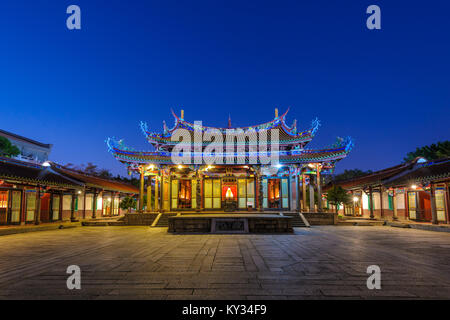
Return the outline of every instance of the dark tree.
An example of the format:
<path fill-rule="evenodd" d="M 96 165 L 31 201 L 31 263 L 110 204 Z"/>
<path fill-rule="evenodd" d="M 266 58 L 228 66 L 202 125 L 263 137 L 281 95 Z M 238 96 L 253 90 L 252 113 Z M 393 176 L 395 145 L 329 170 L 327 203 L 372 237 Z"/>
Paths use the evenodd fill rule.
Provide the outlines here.
<path fill-rule="evenodd" d="M 20 150 L 14 145 L 10 142 L 10 140 L 2 136 L 0 136 L 0 155 L 7 157 L 12 157 L 17 156 L 20 154 Z"/>
<path fill-rule="evenodd" d="M 450 157 L 450 141 L 446 141 L 440 142 L 426 146 L 418 148 L 413 152 L 409 152 L 404 159 L 405 163 L 411 161 L 418 157 L 422 157 L 428 160 L 435 160 Z"/>
<path fill-rule="evenodd" d="M 119 205 L 121 209 L 126 210 L 129 212 L 130 212 L 131 208 L 136 209 L 137 201 L 132 197 L 127 196 L 121 201 L 120 205 Z"/>
<path fill-rule="evenodd" d="M 336 214 L 338 205 L 343 204 L 350 204 L 351 202 L 351 196 L 347 193 L 345 189 L 344 189 L 340 186 L 333 186 L 329 191 L 328 189 L 327 196 L 328 202 L 335 206 L 336 208 Z"/>
<path fill-rule="evenodd" d="M 98 174 L 98 166 L 93 164 L 89 162 L 88 161 L 87 165 L 82 165 L 82 171 L 86 172 L 85 173 L 97 176 Z"/>
<path fill-rule="evenodd" d="M 345 170 L 343 173 L 339 174 L 333 176 L 333 181 L 341 181 L 350 179 L 354 179 L 354 178 L 370 174 L 372 172 L 371 170 L 365 171 L 363 171 L 359 169 L 353 169 L 349 170 Z"/>
<path fill-rule="evenodd" d="M 80 172 L 86 174 L 102 178 L 127 183 L 136 187 L 139 187 L 139 179 L 132 177 L 125 177 L 118 175 L 114 176 L 109 169 L 101 169 L 96 165 L 89 162 L 85 165 L 78 166 L 71 163 L 66 164 L 65 167 L 69 169 L 75 170 Z"/>

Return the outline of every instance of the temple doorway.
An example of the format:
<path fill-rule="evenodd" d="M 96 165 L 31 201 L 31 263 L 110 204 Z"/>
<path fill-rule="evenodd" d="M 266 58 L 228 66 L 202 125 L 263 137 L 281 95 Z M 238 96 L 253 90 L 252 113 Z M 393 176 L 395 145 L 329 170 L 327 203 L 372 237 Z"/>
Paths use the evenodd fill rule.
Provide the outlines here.
<path fill-rule="evenodd" d="M 171 182 L 171 209 L 192 209 L 196 208 L 196 180 L 186 179 L 173 179 Z"/>
<path fill-rule="evenodd" d="M 269 179 L 268 182 L 268 208 L 271 209 L 277 209 L 281 207 L 280 189 L 281 183 L 280 179 Z"/>
<path fill-rule="evenodd" d="M 192 208 L 192 185 L 191 180 L 179 180 L 178 202 L 178 208 L 183 209 L 188 209 Z"/>

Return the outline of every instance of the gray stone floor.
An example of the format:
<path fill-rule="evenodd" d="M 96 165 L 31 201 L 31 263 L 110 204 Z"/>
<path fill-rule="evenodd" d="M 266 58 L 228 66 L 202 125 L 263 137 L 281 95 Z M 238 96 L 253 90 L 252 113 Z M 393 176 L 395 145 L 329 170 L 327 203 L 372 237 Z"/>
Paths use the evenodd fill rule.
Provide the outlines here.
<path fill-rule="evenodd" d="M 0 299 L 259 299 L 325 299 L 342 298 L 349 299 L 398 298 L 405 299 L 450 298 L 450 234 L 388 227 L 344 227 L 325 226 L 308 229 L 296 229 L 295 235 L 168 235 L 165 228 L 133 227 L 87 227 L 13 235 L 0 237 Z M 366 286 L 366 268 L 374 264 L 380 266 L 382 274 L 382 290 L 368 290 Z M 70 291 L 66 287 L 66 270 L 69 265 L 79 265 L 82 271 L 81 280 L 82 289 Z"/>

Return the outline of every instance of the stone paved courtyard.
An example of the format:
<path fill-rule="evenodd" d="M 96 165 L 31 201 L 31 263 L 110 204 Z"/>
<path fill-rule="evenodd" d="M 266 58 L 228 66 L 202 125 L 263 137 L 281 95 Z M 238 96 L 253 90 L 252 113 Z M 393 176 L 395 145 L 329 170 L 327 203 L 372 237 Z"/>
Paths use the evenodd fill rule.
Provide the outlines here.
<path fill-rule="evenodd" d="M 383 298 L 450 298 L 450 234 L 417 230 L 386 227 L 344 227 L 325 226 L 296 230 L 294 235 L 168 235 L 165 228 L 133 227 L 86 227 L 6 236 L 0 237 L 0 299 L 282 299 L 324 299 L 341 298 L 350 299 Z M 374 264 L 379 265 L 382 272 L 382 290 L 368 290 L 366 286 L 366 267 Z M 67 267 L 74 264 L 80 266 L 82 271 L 81 290 L 70 291 L 66 287 Z"/>

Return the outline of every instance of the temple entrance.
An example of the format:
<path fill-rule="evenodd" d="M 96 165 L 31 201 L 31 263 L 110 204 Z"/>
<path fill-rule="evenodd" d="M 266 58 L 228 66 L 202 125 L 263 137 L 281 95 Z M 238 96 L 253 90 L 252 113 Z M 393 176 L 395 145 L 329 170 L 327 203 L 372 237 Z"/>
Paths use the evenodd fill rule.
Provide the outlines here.
<path fill-rule="evenodd" d="M 271 209 L 277 209 L 281 207 L 280 196 L 281 180 L 279 179 L 269 179 L 268 182 L 268 208 Z"/>
<path fill-rule="evenodd" d="M 52 221 L 56 221 L 60 220 L 60 205 L 61 199 L 60 195 L 53 194 L 52 196 L 51 205 L 51 219 Z"/>
<path fill-rule="evenodd" d="M 219 178 L 208 178 L 204 180 L 204 208 L 207 209 L 221 209 L 222 196 L 221 191 L 221 179 Z"/>
<path fill-rule="evenodd" d="M 409 192 L 407 193 L 408 205 L 408 209 L 409 219 L 413 220 L 417 219 L 417 209 L 416 192 Z"/>
<path fill-rule="evenodd" d="M 8 209 L 7 211 L 8 205 L 8 198 L 9 194 L 8 191 L 0 191 L 0 225 L 7 224 L 7 215 Z"/>
<path fill-rule="evenodd" d="M 237 182 L 235 177 L 231 176 L 227 177 L 222 178 L 222 206 L 225 212 L 232 212 L 236 210 L 237 210 Z"/>
<path fill-rule="evenodd" d="M 263 179 L 263 208 L 268 210 L 285 209 L 289 210 L 289 182 L 288 178 L 270 178 L 266 179 Z"/>
<path fill-rule="evenodd" d="M 239 179 L 238 180 L 238 188 L 239 192 L 238 196 L 239 200 L 239 209 L 254 209 L 255 207 L 255 182 L 254 178 L 241 178 Z"/>
<path fill-rule="evenodd" d="M 196 198 L 197 188 L 197 183 L 196 179 L 172 179 L 171 184 L 171 209 L 195 209 L 197 204 Z"/>
<path fill-rule="evenodd" d="M 179 180 L 178 202 L 178 208 L 183 209 L 188 209 L 192 208 L 192 185 L 191 180 Z"/>

